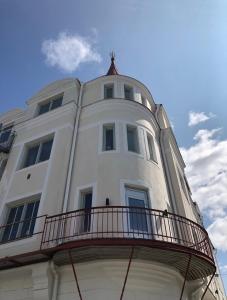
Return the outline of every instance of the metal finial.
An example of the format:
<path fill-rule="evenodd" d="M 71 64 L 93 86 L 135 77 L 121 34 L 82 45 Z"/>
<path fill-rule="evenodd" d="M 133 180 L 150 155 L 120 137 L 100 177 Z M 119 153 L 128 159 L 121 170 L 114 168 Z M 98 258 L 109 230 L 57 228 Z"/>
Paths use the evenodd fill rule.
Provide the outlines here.
<path fill-rule="evenodd" d="M 110 54 L 111 60 L 111 62 L 114 62 L 115 58 L 115 54 L 113 50 Z"/>

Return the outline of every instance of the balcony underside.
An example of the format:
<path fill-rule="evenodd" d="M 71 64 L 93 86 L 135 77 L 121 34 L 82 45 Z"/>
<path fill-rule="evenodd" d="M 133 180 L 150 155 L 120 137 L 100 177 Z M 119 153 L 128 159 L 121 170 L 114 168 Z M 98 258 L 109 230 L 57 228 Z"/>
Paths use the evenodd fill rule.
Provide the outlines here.
<path fill-rule="evenodd" d="M 117 259 L 129 259 L 131 248 L 134 247 L 133 259 L 144 260 L 161 263 L 167 266 L 178 270 L 184 278 L 186 273 L 189 259 L 191 255 L 191 260 L 186 279 L 190 281 L 206 277 L 214 273 L 216 269 L 212 261 L 206 256 L 192 249 L 185 247 L 165 242 L 153 241 L 138 239 L 98 239 L 96 240 L 90 240 L 74 241 L 62 244 L 56 247 L 15 256 L 6 258 L 0 260 L 0 270 L 46 261 L 52 258 L 56 265 L 64 265 L 70 263 L 69 256 L 69 250 L 75 263 L 86 262 L 94 260 Z"/>
<path fill-rule="evenodd" d="M 196 251 L 191 251 L 184 247 L 164 242 L 153 241 L 124 239 L 108 240 L 101 239 L 99 240 L 86 240 L 78 242 L 72 242 L 62 245 L 52 258 L 57 265 L 62 265 L 70 263 L 69 258 L 69 251 L 71 252 L 73 259 L 76 263 L 95 260 L 110 259 L 128 259 L 131 251 L 131 248 L 134 247 L 134 252 L 133 259 L 152 261 L 164 264 L 168 267 L 177 269 L 184 278 L 186 272 L 190 256 L 191 256 L 191 260 L 187 276 L 187 280 L 193 280 L 209 276 L 215 272 L 215 266 L 209 258 L 202 255 Z"/>

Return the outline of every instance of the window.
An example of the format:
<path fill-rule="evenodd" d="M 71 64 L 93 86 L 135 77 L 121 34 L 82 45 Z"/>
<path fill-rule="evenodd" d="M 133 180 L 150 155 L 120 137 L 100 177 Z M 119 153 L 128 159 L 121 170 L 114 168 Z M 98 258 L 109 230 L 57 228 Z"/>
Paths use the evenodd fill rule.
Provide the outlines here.
<path fill-rule="evenodd" d="M 7 163 L 7 159 L 5 159 L 1 161 L 0 164 L 0 181 L 2 177 Z"/>
<path fill-rule="evenodd" d="M 148 201 L 147 200 L 147 194 L 145 191 L 126 188 L 126 202 L 129 207 L 129 221 L 130 229 L 137 232 L 148 232 L 148 216 L 146 213 L 146 209 Z"/>
<path fill-rule="evenodd" d="M 49 111 L 57 108 L 61 106 L 62 104 L 63 96 L 59 96 L 61 97 L 56 98 L 44 103 L 45 104 L 40 104 L 39 108 L 39 112 L 38 115 L 44 114 L 45 113 Z"/>
<path fill-rule="evenodd" d="M 104 97 L 105 99 L 114 98 L 114 85 L 112 84 L 107 84 L 105 85 L 104 86 Z"/>
<path fill-rule="evenodd" d="M 92 201 L 92 190 L 81 191 L 81 197 L 82 209 L 84 209 L 84 214 L 82 214 L 81 226 L 81 230 L 82 232 L 86 232 L 90 231 L 91 225 L 91 219 L 92 213 L 91 215 Z"/>
<path fill-rule="evenodd" d="M 135 126 L 127 125 L 127 139 L 128 147 L 128 151 L 130 151 L 134 152 L 139 153 L 139 149 L 138 138 L 137 128 Z"/>
<path fill-rule="evenodd" d="M 25 158 L 25 162 L 23 166 L 24 168 L 38 163 L 44 161 L 48 160 L 50 157 L 53 141 L 53 137 L 52 139 L 41 142 L 38 144 L 36 144 L 28 148 L 27 153 Z"/>
<path fill-rule="evenodd" d="M 180 181 L 181 189 L 182 189 L 184 194 L 187 199 L 188 199 L 188 194 L 186 185 L 184 177 L 182 176 L 180 171 L 178 169 L 178 174 Z"/>
<path fill-rule="evenodd" d="M 12 127 L 7 127 L 9 128 L 6 128 L 1 131 L 0 132 L 0 144 L 3 143 L 7 142 L 9 139 L 12 129 Z"/>
<path fill-rule="evenodd" d="M 35 202 L 26 203 L 16 206 L 9 208 L 8 213 L 7 220 L 5 226 L 2 227 L 3 231 L 1 239 L 1 242 L 5 242 L 10 241 L 21 238 L 24 238 L 32 235 L 34 230 L 36 218 L 37 216 L 39 205 L 39 201 L 35 201 Z"/>
<path fill-rule="evenodd" d="M 115 125 L 113 124 L 106 124 L 104 125 L 103 126 L 103 151 L 107 151 L 114 150 L 116 149 L 115 142 Z"/>
<path fill-rule="evenodd" d="M 146 100 L 144 96 L 141 96 L 141 101 L 144 106 L 146 106 Z"/>
<path fill-rule="evenodd" d="M 149 160 L 151 160 L 157 162 L 157 160 L 155 148 L 153 136 L 148 133 L 147 134 L 147 140 L 148 146 L 149 156 Z"/>
<path fill-rule="evenodd" d="M 133 88 L 129 86 L 125 85 L 124 86 L 124 91 L 125 99 L 130 100 L 134 100 L 133 93 Z"/>

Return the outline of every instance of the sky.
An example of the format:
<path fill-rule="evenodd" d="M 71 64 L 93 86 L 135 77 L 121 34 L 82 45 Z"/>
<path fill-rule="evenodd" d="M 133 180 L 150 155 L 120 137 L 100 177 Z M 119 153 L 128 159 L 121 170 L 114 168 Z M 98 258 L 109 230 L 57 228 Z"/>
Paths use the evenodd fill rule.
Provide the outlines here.
<path fill-rule="evenodd" d="M 119 73 L 136 78 L 145 84 L 151 92 L 156 103 L 162 103 L 167 112 L 187 167 L 186 172 L 193 194 L 193 200 L 197 201 L 204 216 L 204 223 L 216 248 L 225 286 L 227 287 L 227 115 L 226 107 L 227 91 L 227 0 L 114 0 L 66 0 L 62 1 L 50 0 L 13 0 L 0 0 L 0 114 L 16 107 L 24 109 L 26 100 L 44 86 L 55 80 L 70 77 L 78 78 L 82 81 L 87 81 L 106 73 L 110 62 L 109 53 L 114 50 Z"/>

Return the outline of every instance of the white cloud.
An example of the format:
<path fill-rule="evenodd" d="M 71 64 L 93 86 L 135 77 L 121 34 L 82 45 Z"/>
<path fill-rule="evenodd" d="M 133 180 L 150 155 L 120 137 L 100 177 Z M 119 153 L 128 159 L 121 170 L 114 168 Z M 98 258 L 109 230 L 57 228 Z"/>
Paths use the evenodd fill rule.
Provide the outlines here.
<path fill-rule="evenodd" d="M 43 41 L 42 46 L 42 51 L 46 57 L 46 63 L 51 66 L 55 66 L 65 72 L 71 73 L 77 69 L 80 64 L 88 62 L 101 62 L 101 56 L 96 51 L 93 46 L 94 42 L 78 35 L 72 35 L 65 32 L 61 32 L 55 40 L 51 39 Z"/>
<path fill-rule="evenodd" d="M 206 121 L 214 117 L 216 116 L 212 113 L 206 114 L 203 112 L 197 112 L 199 113 L 191 111 L 189 113 L 189 119 L 188 126 L 193 126 Z"/>
<path fill-rule="evenodd" d="M 214 244 L 218 249 L 222 249 L 223 251 L 227 251 L 227 234 L 226 230 L 227 226 L 227 216 L 223 217 L 225 218 L 219 218 L 212 223 L 207 229 L 212 239 L 212 241 Z M 226 268 L 227 270 L 227 265 Z"/>
<path fill-rule="evenodd" d="M 204 129 L 197 132 L 194 138 L 196 144 L 188 148 L 182 148 L 181 151 L 186 164 L 186 171 L 193 195 L 193 200 L 197 201 L 200 207 L 209 219 L 211 223 L 208 229 L 215 247 L 227 251 L 227 171 L 227 140 L 220 140 L 218 137 L 218 133 L 220 133 L 220 129 L 206 130 Z"/>
<path fill-rule="evenodd" d="M 227 271 L 227 265 L 221 265 L 220 268 L 221 271 L 223 272 Z"/>

